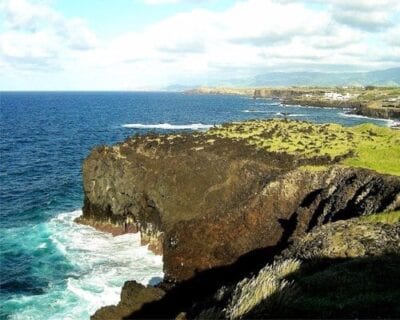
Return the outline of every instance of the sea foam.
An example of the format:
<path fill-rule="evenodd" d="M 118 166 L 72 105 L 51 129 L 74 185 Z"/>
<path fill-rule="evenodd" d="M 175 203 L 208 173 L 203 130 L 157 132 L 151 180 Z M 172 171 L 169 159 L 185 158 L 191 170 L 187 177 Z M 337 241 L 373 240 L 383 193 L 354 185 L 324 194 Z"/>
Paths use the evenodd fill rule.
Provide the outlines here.
<path fill-rule="evenodd" d="M 132 124 L 125 124 L 121 126 L 125 128 L 144 129 L 152 129 L 173 130 L 195 130 L 208 129 L 212 127 L 213 127 L 213 125 L 197 123 L 195 124 L 191 124 L 175 125 L 167 123 L 157 124 L 147 124 L 136 123 Z"/>
<path fill-rule="evenodd" d="M 287 113 L 289 114 L 285 115 L 289 117 L 303 117 L 307 115 L 303 114 L 295 114 Z M 281 116 L 286 116 L 284 115 L 283 113 L 279 112 L 277 112 L 276 115 Z"/>
<path fill-rule="evenodd" d="M 271 114 L 275 112 L 273 111 L 263 110 L 259 110 L 245 109 L 247 110 L 243 110 L 243 112 L 248 113 L 262 113 Z"/>
<path fill-rule="evenodd" d="M 162 268 L 162 257 L 154 255 L 144 246 L 140 246 L 140 234 L 127 234 L 115 237 L 98 231 L 90 227 L 77 224 L 73 220 L 83 212 L 77 211 L 60 214 L 45 224 L 50 238 L 42 240 L 52 242 L 64 256 L 67 261 L 73 265 L 72 269 L 65 277 L 64 281 L 50 283 L 48 288 L 44 294 L 29 296 L 16 296 L 13 300 L 8 302 L 16 306 L 20 305 L 22 308 L 11 316 L 11 319 L 87 319 L 99 308 L 106 305 L 118 304 L 120 297 L 120 292 L 124 282 L 128 280 L 135 280 L 145 285 L 150 283 L 154 284 L 162 279 L 163 275 Z M 38 250 L 44 249 L 45 244 L 37 246 Z"/>
<path fill-rule="evenodd" d="M 390 119 L 376 118 L 360 115 L 348 113 L 342 112 L 339 113 L 339 115 L 343 117 L 357 118 L 362 119 L 367 119 L 380 121 L 385 122 L 388 127 L 390 127 L 396 124 L 396 122 L 395 121 Z"/>

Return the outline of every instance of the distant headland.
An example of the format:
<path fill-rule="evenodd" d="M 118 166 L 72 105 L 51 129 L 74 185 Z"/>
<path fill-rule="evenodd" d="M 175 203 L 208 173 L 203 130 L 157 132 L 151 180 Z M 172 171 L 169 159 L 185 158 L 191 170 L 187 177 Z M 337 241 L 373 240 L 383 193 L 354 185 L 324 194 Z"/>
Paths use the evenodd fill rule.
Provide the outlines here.
<path fill-rule="evenodd" d="M 263 98 L 279 99 L 283 104 L 294 105 L 322 107 L 331 107 L 349 109 L 348 112 L 359 115 L 370 117 L 386 119 L 400 119 L 400 87 L 392 87 L 364 86 L 355 87 L 349 86 L 343 86 L 339 87 L 278 87 L 274 88 L 252 87 L 239 88 L 229 87 L 201 87 L 185 91 L 186 94 L 216 94 L 245 95 L 253 97 L 254 99 Z"/>

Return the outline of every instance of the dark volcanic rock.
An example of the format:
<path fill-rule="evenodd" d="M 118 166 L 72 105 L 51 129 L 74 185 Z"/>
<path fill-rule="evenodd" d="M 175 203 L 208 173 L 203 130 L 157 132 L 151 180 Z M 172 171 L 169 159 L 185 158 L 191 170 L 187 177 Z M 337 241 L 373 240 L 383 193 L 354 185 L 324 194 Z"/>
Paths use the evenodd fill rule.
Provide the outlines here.
<path fill-rule="evenodd" d="M 400 254 L 400 222 L 394 225 L 381 223 L 371 223 L 365 222 L 359 219 L 353 219 L 346 221 L 340 221 L 322 226 L 314 230 L 297 241 L 287 249 L 282 252 L 279 259 L 285 259 L 294 258 L 304 260 L 318 258 L 328 258 L 332 259 L 339 258 L 351 258 L 367 256 L 382 256 L 386 254 Z"/>
<path fill-rule="evenodd" d="M 165 293 L 163 290 L 150 286 L 146 287 L 134 281 L 127 281 L 124 285 L 121 292 L 121 300 L 117 306 L 111 306 L 103 307 L 96 311 L 94 315 L 90 316 L 92 320 L 119 320 L 141 309 L 144 304 L 156 301 L 162 298 Z"/>
<path fill-rule="evenodd" d="M 316 228 L 301 239 L 297 239 L 291 246 L 275 259 L 274 263 L 268 264 L 254 275 L 245 278 L 228 287 L 222 287 L 203 301 L 196 301 L 191 308 L 185 310 L 189 319 L 230 319 L 323 318 L 398 318 L 400 311 L 398 307 L 400 252 L 400 224 L 371 223 L 360 218 L 326 224 Z"/>
<path fill-rule="evenodd" d="M 311 172 L 296 168 L 301 164 L 329 163 L 330 159 L 302 159 L 288 154 L 264 152 L 242 142 L 199 134 L 171 136 L 160 135 L 137 137 L 112 147 L 101 147 L 94 149 L 84 163 L 83 172 L 85 198 L 83 216 L 77 221 L 117 233 L 141 231 L 142 244 L 149 244 L 150 249 L 163 255 L 166 279 L 178 281 L 192 277 L 196 272 L 233 263 L 240 256 L 257 249 L 276 246 L 294 236 L 299 236 L 324 223 L 387 210 L 393 210 L 400 207 L 400 178 L 378 174 L 369 170 L 335 167 Z"/>
<path fill-rule="evenodd" d="M 400 119 L 400 109 L 398 108 L 375 108 L 366 106 L 362 106 L 356 110 L 355 114 L 361 115 L 374 118 L 391 119 Z"/>

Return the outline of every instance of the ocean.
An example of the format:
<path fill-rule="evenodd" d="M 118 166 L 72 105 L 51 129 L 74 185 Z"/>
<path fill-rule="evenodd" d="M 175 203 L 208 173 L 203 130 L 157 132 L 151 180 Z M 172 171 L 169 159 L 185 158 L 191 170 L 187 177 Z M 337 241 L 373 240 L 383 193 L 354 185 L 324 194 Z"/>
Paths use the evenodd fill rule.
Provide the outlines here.
<path fill-rule="evenodd" d="M 96 231 L 90 227 L 74 224 L 73 219 L 80 215 L 83 197 L 81 181 L 81 163 L 94 146 L 114 143 L 136 133 L 143 134 L 149 131 L 170 132 L 177 130 L 203 130 L 211 126 L 225 122 L 248 119 L 281 117 L 283 112 L 289 112 L 290 118 L 321 123 L 334 122 L 349 126 L 370 122 L 385 126 L 389 125 L 388 121 L 346 115 L 343 110 L 281 105 L 280 101 L 234 96 L 204 95 L 187 95 L 180 93 L 138 92 L 0 92 L 0 222 L 0 319 L 87 319 L 98 307 L 117 303 L 122 285 L 127 280 L 135 280 L 144 284 L 155 283 L 163 277 L 161 256 L 156 256 L 140 245 L 139 234 L 131 234 L 115 237 Z"/>

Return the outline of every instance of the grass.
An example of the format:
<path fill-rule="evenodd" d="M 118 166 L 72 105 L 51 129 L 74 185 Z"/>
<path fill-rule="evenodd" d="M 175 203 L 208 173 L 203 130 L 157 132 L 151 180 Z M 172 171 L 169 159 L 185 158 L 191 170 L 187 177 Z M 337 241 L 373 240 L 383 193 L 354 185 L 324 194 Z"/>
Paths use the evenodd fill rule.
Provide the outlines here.
<path fill-rule="evenodd" d="M 234 140 L 243 140 L 257 148 L 272 152 L 286 153 L 305 158 L 312 158 L 322 156 L 328 157 L 332 160 L 346 158 L 340 162 L 348 166 L 365 168 L 374 170 L 378 172 L 400 176 L 400 132 L 389 128 L 381 127 L 370 124 L 365 124 L 354 127 L 344 127 L 337 124 L 313 124 L 308 122 L 277 120 L 254 120 L 229 124 L 214 128 L 208 131 L 209 136 L 228 138 Z"/>
<path fill-rule="evenodd" d="M 346 129 L 337 124 L 314 125 L 308 122 L 275 120 L 269 121 L 257 120 L 240 123 L 236 123 L 211 130 L 210 133 L 236 140 L 241 140 L 245 139 L 251 144 L 258 148 L 262 148 L 274 152 L 285 152 L 291 154 L 299 154 L 310 158 L 315 156 L 324 155 L 332 157 L 340 156 L 348 153 L 353 145 L 352 141 L 348 136 Z"/>
<path fill-rule="evenodd" d="M 293 260 L 284 261 L 283 264 L 289 264 L 288 271 L 281 276 L 277 276 L 274 269 L 279 263 L 266 267 L 256 276 L 249 280 L 244 280 L 237 285 L 231 301 L 225 309 L 226 314 L 225 318 L 233 319 L 284 318 L 311 318 L 315 319 L 328 318 L 397 318 L 400 314 L 400 307 L 398 303 L 400 296 L 400 257 L 396 255 L 383 255 L 385 256 L 338 259 L 322 259 L 300 262 Z"/>
<path fill-rule="evenodd" d="M 318 172 L 326 170 L 328 167 L 329 166 L 319 165 L 304 165 L 306 166 L 301 166 L 300 169 L 301 170 L 309 172 Z"/>
<path fill-rule="evenodd" d="M 400 221 L 400 211 L 394 211 L 392 212 L 376 214 L 375 214 L 364 216 L 360 218 L 362 221 L 376 223 L 381 223 L 392 224 L 399 223 Z"/>
<path fill-rule="evenodd" d="M 378 100 L 394 97 L 396 97 L 400 96 L 400 88 L 396 87 L 375 87 L 374 89 L 370 90 L 365 90 L 359 91 L 360 95 L 358 96 L 358 100 L 365 100 L 369 101 Z"/>
<path fill-rule="evenodd" d="M 400 307 L 398 303 L 400 296 L 400 257 L 395 255 L 377 257 L 369 257 L 341 260 L 330 260 L 315 262 L 309 270 L 305 263 L 303 270 L 288 278 L 296 283 L 298 290 L 297 298 L 287 305 L 278 316 L 285 318 L 295 317 L 300 318 L 397 318 L 400 314 Z"/>
<path fill-rule="evenodd" d="M 230 319 L 240 319 L 246 316 L 250 311 L 253 312 L 255 308 L 262 306 L 262 313 L 268 312 L 269 309 L 278 310 L 283 303 L 289 303 L 295 292 L 290 281 L 285 280 L 284 278 L 300 269 L 300 263 L 298 260 L 290 259 L 283 262 L 265 266 L 257 275 L 250 279 L 245 279 L 238 283 L 231 300 L 227 308 L 227 313 Z"/>
<path fill-rule="evenodd" d="M 369 124 L 365 124 L 352 128 L 352 129 L 358 138 L 355 150 L 355 156 L 347 159 L 342 163 L 350 166 L 367 168 L 382 173 L 386 173 L 400 176 L 400 132 L 392 129 L 377 126 Z"/>

